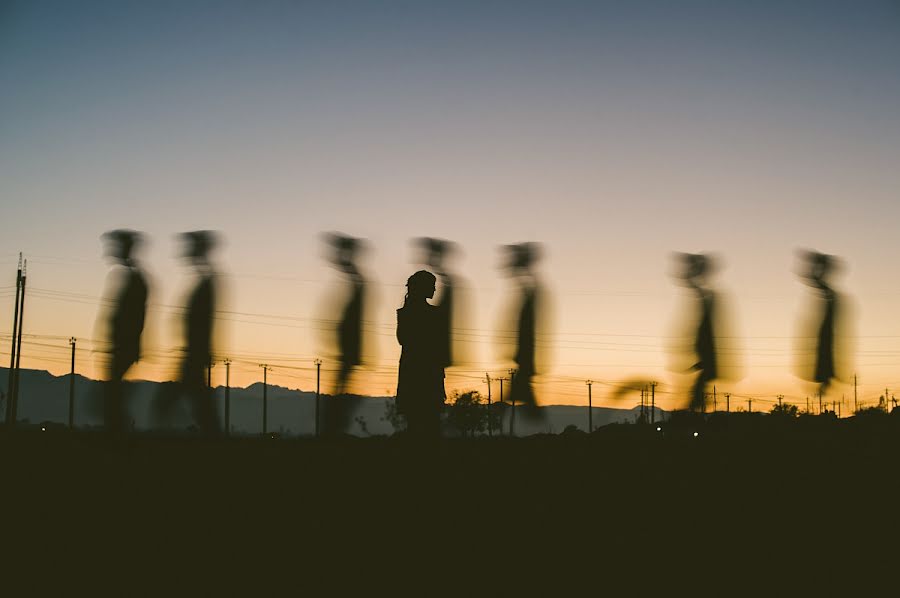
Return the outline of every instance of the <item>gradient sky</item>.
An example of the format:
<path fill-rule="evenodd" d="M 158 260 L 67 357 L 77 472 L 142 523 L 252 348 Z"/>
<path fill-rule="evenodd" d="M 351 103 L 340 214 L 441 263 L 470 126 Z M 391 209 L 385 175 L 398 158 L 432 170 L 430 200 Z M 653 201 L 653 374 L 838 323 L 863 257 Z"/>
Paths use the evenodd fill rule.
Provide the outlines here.
<path fill-rule="evenodd" d="M 677 372 L 666 349 L 678 327 L 680 290 L 671 280 L 671 251 L 715 251 L 724 264 L 716 285 L 728 294 L 744 351 L 745 377 L 718 388 L 771 403 L 779 392 L 798 402 L 812 390 L 793 375 L 793 339 L 807 290 L 793 274 L 795 248 L 808 247 L 841 256 L 847 264 L 838 284 L 854 300 L 861 399 L 869 401 L 900 382 L 900 237 L 900 3 L 895 1 L 685 2 L 480 2 L 0 2 L 0 266 L 8 273 L 0 292 L 0 358 L 8 359 L 16 255 L 22 250 L 29 259 L 27 334 L 23 366 L 67 372 L 68 336 L 83 338 L 78 370 L 93 377 L 91 343 L 105 274 L 99 237 L 108 228 L 131 227 L 150 235 L 145 262 L 152 277 L 154 305 L 179 305 L 185 292 L 173 234 L 192 229 L 220 229 L 228 241 L 221 254 L 232 310 L 244 313 L 225 325 L 222 352 L 233 357 L 232 383 L 243 385 L 261 378 L 257 363 L 270 363 L 272 383 L 311 389 L 313 357 L 329 358 L 314 325 L 336 274 L 322 261 L 319 232 L 336 229 L 373 242 L 366 266 L 378 297 L 371 324 L 377 351 L 357 380 L 359 392 L 393 393 L 399 349 L 393 336 L 394 310 L 402 301 L 404 280 L 415 269 L 408 239 L 424 235 L 454 239 L 466 249 L 458 269 L 470 285 L 471 323 L 482 339 L 469 364 L 449 373 L 447 389 L 480 388 L 484 370 L 500 376 L 510 365 L 494 342 L 510 286 L 498 273 L 498 244 L 529 240 L 545 243 L 544 279 L 553 296 L 552 366 L 540 380 L 542 402 L 584 404 L 587 377 L 611 385 L 634 377 L 660 380 L 659 403 L 668 408 L 684 403 L 687 377 Z M 133 375 L 162 379 L 172 371 L 171 309 L 155 307 L 145 337 L 154 355 Z M 594 385 L 595 404 L 605 405 L 609 385 Z M 224 383 L 223 367 L 216 367 L 213 382 Z M 833 399 L 852 391 L 837 385 Z"/>

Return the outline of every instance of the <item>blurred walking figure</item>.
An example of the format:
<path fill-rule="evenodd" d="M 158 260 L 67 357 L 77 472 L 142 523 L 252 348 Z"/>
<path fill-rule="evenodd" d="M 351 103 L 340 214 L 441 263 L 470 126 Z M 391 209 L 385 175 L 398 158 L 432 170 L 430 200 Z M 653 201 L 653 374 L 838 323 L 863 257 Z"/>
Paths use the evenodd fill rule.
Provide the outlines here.
<path fill-rule="evenodd" d="M 347 284 L 346 299 L 342 306 L 336 330 L 336 338 L 339 356 L 339 369 L 333 393 L 329 400 L 323 403 L 324 429 L 329 434 L 345 432 L 357 401 L 348 395 L 350 377 L 355 367 L 362 365 L 363 330 L 362 330 L 366 284 L 358 266 L 358 258 L 364 247 L 363 240 L 336 233 L 327 233 L 324 238 L 329 247 L 329 262 L 345 276 Z"/>
<path fill-rule="evenodd" d="M 803 343 L 797 353 L 801 357 L 799 377 L 816 383 L 820 397 L 825 394 L 834 379 L 839 379 L 843 373 L 843 355 L 840 350 L 844 334 L 841 329 L 842 319 L 846 325 L 845 303 L 833 286 L 832 279 L 839 266 L 838 258 L 815 251 L 801 250 L 796 253 L 799 259 L 798 274 L 805 284 L 813 288 L 817 296 L 813 308 L 807 311 L 810 315 L 800 334 L 800 338 Z M 810 361 L 809 356 L 815 357 Z"/>
<path fill-rule="evenodd" d="M 106 247 L 105 254 L 114 264 L 106 280 L 107 300 L 110 310 L 105 322 L 110 348 L 107 380 L 104 392 L 104 420 L 107 431 L 116 434 L 122 433 L 130 422 L 124 402 L 123 389 L 123 380 L 130 367 L 141 358 L 141 337 L 145 322 L 148 287 L 145 274 L 134 257 L 134 250 L 142 240 L 142 235 L 136 231 L 123 229 L 106 232 L 102 237 Z"/>
<path fill-rule="evenodd" d="M 508 273 L 519 285 L 519 301 L 515 319 L 515 337 L 516 347 L 513 359 L 517 367 L 511 381 L 510 400 L 523 407 L 524 413 L 532 418 L 540 415 L 531 380 L 537 374 L 537 347 L 536 340 L 539 321 L 539 316 L 542 312 L 542 289 L 534 268 L 540 256 L 540 246 L 536 243 L 528 242 L 505 247 L 508 259 L 504 266 Z"/>
<path fill-rule="evenodd" d="M 696 360 L 690 369 L 698 373 L 691 391 L 690 406 L 691 411 L 705 412 L 706 403 L 706 390 L 709 383 L 718 377 L 718 357 L 715 337 L 716 333 L 715 327 L 717 307 L 717 296 L 709 286 L 709 277 L 713 274 L 714 266 L 712 258 L 705 254 L 694 254 L 680 253 L 675 255 L 679 267 L 677 275 L 684 285 L 693 291 L 697 301 L 697 315 L 696 326 L 693 336 L 693 353 Z"/>
<path fill-rule="evenodd" d="M 406 417 L 408 432 L 412 438 L 437 438 L 440 434 L 440 411 L 445 399 L 444 378 L 444 364 L 447 357 L 444 327 L 445 323 L 441 309 L 428 303 L 436 291 L 436 277 L 428 271 L 421 270 L 410 276 L 407 282 L 407 290 L 403 307 L 397 310 L 397 339 L 402 347 L 397 388 L 397 407 L 399 412 Z"/>
<path fill-rule="evenodd" d="M 206 371 L 212 361 L 212 349 L 217 292 L 217 274 L 208 254 L 217 244 L 217 235 L 212 231 L 193 231 L 180 234 L 183 244 L 182 257 L 189 262 L 196 276 L 196 283 L 188 299 L 185 312 L 183 333 L 186 346 L 178 382 L 174 385 L 164 385 L 156 401 L 156 414 L 158 419 L 165 419 L 178 399 L 184 394 L 190 398 L 193 416 L 201 432 L 208 435 L 214 435 L 221 431 L 211 389 L 207 386 Z"/>
<path fill-rule="evenodd" d="M 453 328 L 457 307 L 455 293 L 455 276 L 447 269 L 447 258 L 456 252 L 456 244 L 450 241 L 426 237 L 414 240 L 423 253 L 422 263 L 434 270 L 441 283 L 440 301 L 435 304 L 438 322 L 437 337 L 435 341 L 438 347 L 440 360 L 442 367 L 447 368 L 453 364 L 454 350 Z"/>

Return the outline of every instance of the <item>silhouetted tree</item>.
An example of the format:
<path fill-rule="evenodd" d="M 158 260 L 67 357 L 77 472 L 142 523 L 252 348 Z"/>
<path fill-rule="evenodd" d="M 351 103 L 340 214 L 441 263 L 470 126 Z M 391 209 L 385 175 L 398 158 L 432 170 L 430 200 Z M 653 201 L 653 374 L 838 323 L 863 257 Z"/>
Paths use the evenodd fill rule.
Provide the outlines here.
<path fill-rule="evenodd" d="M 783 403 L 774 406 L 771 411 L 771 415 L 779 416 L 784 417 L 795 418 L 799 416 L 799 410 L 797 406 L 785 403 Z"/>
<path fill-rule="evenodd" d="M 463 393 L 455 392 L 452 400 L 447 411 L 447 423 L 464 436 L 473 436 L 477 433 L 486 431 L 489 417 L 484 399 L 478 391 L 470 391 Z"/>
<path fill-rule="evenodd" d="M 868 407 L 863 407 L 858 409 L 854 414 L 858 417 L 881 417 L 885 415 L 885 412 L 883 408 L 879 406 L 872 406 Z"/>
<path fill-rule="evenodd" d="M 585 435 L 586 433 L 577 426 L 573 424 L 570 424 L 565 427 L 561 433 L 561 436 L 574 436 Z"/>

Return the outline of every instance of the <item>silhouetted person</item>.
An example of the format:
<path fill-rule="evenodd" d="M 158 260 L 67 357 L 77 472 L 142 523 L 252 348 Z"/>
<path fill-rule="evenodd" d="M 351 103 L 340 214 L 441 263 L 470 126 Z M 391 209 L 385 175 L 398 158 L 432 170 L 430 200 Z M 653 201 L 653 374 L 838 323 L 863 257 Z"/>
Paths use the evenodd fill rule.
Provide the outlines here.
<path fill-rule="evenodd" d="M 712 271 L 713 265 L 710 256 L 703 254 L 677 254 L 676 258 L 680 261 L 679 279 L 693 291 L 697 300 L 698 312 L 697 325 L 694 336 L 693 350 L 696 361 L 690 368 L 698 373 L 691 391 L 690 410 L 705 412 L 706 391 L 707 385 L 718 376 L 718 363 L 714 327 L 716 307 L 716 295 L 708 286 L 708 277 Z"/>
<path fill-rule="evenodd" d="M 442 329 L 444 325 L 440 309 L 427 302 L 435 295 L 436 277 L 425 270 L 414 273 L 407 281 L 407 291 L 403 307 L 397 310 L 397 338 L 402 348 L 399 369 L 397 393 L 397 408 L 406 418 L 409 435 L 416 438 L 437 438 L 440 434 L 440 411 L 445 399 L 444 378 L 444 361 L 446 357 L 446 349 Z"/>
<path fill-rule="evenodd" d="M 330 233 L 325 236 L 331 250 L 330 261 L 345 277 L 349 286 L 346 301 L 342 307 L 336 331 L 340 365 L 333 394 L 324 404 L 325 432 L 332 434 L 346 431 L 356 401 L 347 395 L 349 388 L 350 377 L 355 367 L 361 365 L 363 336 L 362 331 L 366 282 L 359 269 L 357 259 L 362 248 L 362 240 L 337 233 Z"/>
<path fill-rule="evenodd" d="M 815 338 L 815 359 L 811 377 L 807 373 L 804 377 L 818 384 L 820 396 L 825 394 L 833 379 L 837 378 L 836 339 L 836 325 L 840 303 L 838 294 L 831 284 L 830 279 L 837 265 L 836 257 L 813 251 L 800 251 L 798 254 L 803 263 L 800 275 L 806 284 L 816 290 L 821 300 L 817 322 L 813 322 Z"/>
<path fill-rule="evenodd" d="M 206 372 L 212 361 L 212 348 L 214 315 L 216 307 L 216 273 L 208 255 L 216 243 L 216 235 L 211 231 L 194 231 L 181 234 L 184 245 L 183 258 L 189 261 L 196 274 L 196 283 L 189 297 L 185 313 L 183 334 L 186 345 L 178 383 L 172 387 L 165 387 L 157 399 L 157 416 L 164 417 L 182 393 L 190 398 L 194 418 L 201 432 L 210 435 L 218 434 L 220 427 L 211 389 L 207 385 Z"/>
<path fill-rule="evenodd" d="M 145 276 L 133 255 L 135 247 L 141 240 L 141 234 L 135 231 L 121 229 L 108 232 L 103 235 L 106 246 L 106 255 L 115 263 L 108 277 L 107 288 L 112 290 L 111 309 L 107 323 L 110 345 L 110 357 L 108 374 L 104 395 L 104 418 L 107 431 L 116 434 L 123 432 L 131 420 L 125 409 L 123 391 L 123 379 L 130 367 L 140 359 L 141 347 L 140 343 L 145 321 L 148 287 Z"/>
<path fill-rule="evenodd" d="M 511 381 L 510 400 L 523 407 L 525 414 L 535 418 L 539 414 L 531 380 L 537 372 L 536 359 L 537 346 L 536 341 L 540 303 L 541 288 L 534 267 L 539 257 L 539 246 L 535 243 L 523 243 L 505 247 L 508 254 L 507 271 L 518 282 L 520 298 L 515 327 L 516 350 L 513 359 L 517 366 Z"/>

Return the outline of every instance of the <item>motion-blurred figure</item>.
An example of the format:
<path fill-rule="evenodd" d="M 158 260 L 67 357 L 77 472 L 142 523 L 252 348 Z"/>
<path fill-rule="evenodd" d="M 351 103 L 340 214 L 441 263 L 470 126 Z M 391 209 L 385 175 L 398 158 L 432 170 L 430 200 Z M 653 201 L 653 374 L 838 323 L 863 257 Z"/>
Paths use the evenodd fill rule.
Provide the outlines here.
<path fill-rule="evenodd" d="M 434 305 L 437 309 L 438 331 L 438 337 L 435 341 L 439 347 L 439 357 L 443 368 L 449 367 L 453 364 L 454 350 L 454 342 L 453 327 L 457 309 L 456 298 L 456 282 L 455 277 L 449 270 L 447 262 L 449 257 L 457 251 L 456 244 L 450 241 L 426 237 L 416 239 L 414 242 L 422 252 L 422 258 L 421 262 L 434 271 L 441 282 L 440 300 Z"/>
<path fill-rule="evenodd" d="M 716 294 L 709 286 L 709 280 L 714 268 L 712 258 L 705 254 L 692 254 L 680 253 L 675 255 L 679 268 L 676 274 L 683 284 L 693 291 L 697 301 L 697 321 L 694 335 L 693 350 L 695 362 L 690 369 L 698 373 L 691 391 L 690 410 L 702 412 L 706 410 L 706 390 L 709 383 L 718 377 L 718 356 L 715 337 L 715 326 L 717 306 Z"/>
<path fill-rule="evenodd" d="M 362 365 L 363 332 L 362 328 L 366 290 L 366 282 L 358 266 L 359 255 L 363 249 L 363 240 L 338 233 L 327 233 L 324 238 L 329 247 L 329 262 L 344 275 L 348 287 L 345 301 L 341 310 L 336 331 L 336 337 L 340 364 L 333 393 L 329 400 L 324 402 L 324 429 L 327 434 L 334 434 L 346 431 L 352 414 L 355 408 L 356 400 L 348 395 L 350 377 L 355 367 Z"/>
<path fill-rule="evenodd" d="M 124 402 L 123 389 L 123 380 L 130 367 L 141 358 L 141 337 L 144 327 L 148 290 L 147 278 L 132 254 L 143 238 L 141 234 L 132 230 L 119 229 L 107 232 L 102 237 L 106 246 L 106 255 L 114 264 L 108 276 L 106 287 L 108 295 L 107 300 L 111 306 L 106 325 L 110 346 L 109 369 L 104 395 L 104 418 L 107 431 L 115 435 L 124 432 L 130 422 Z"/>
<path fill-rule="evenodd" d="M 201 432 L 208 435 L 216 435 L 220 429 L 211 389 L 207 386 L 206 373 L 212 362 L 213 327 L 217 293 L 217 274 L 208 254 L 217 244 L 217 235 L 211 231 L 193 231 L 181 234 L 183 245 L 182 257 L 189 262 L 196 276 L 196 283 L 188 299 L 185 313 L 183 334 L 186 343 L 184 359 L 181 365 L 179 381 L 175 384 L 163 386 L 156 403 L 157 417 L 162 420 L 167 417 L 175 403 L 183 395 L 187 395 L 191 402 L 193 416 Z"/>
<path fill-rule="evenodd" d="M 440 410 L 445 400 L 444 367 L 447 357 L 445 318 L 441 308 L 429 304 L 428 300 L 434 296 L 436 287 L 436 277 L 423 269 L 410 276 L 407 282 L 407 291 L 403 307 L 397 310 L 397 339 L 402 347 L 397 388 L 397 407 L 400 413 L 406 417 L 409 435 L 416 438 L 437 438 L 440 434 Z"/>
<path fill-rule="evenodd" d="M 503 266 L 519 287 L 519 303 L 516 312 L 515 335 L 516 347 L 513 359 L 517 366 L 511 381 L 510 401 L 523 407 L 526 415 L 533 418 L 540 416 L 531 380 L 537 374 L 537 347 L 536 340 L 539 323 L 538 319 L 542 308 L 542 288 L 534 268 L 540 256 L 540 245 L 528 242 L 504 247 L 507 253 L 508 260 Z"/>
<path fill-rule="evenodd" d="M 815 383 L 820 397 L 826 393 L 833 380 L 842 378 L 844 356 L 841 350 L 843 338 L 842 324 L 846 324 L 845 309 L 845 302 L 833 286 L 832 278 L 839 265 L 838 258 L 815 251 L 801 250 L 796 253 L 799 259 L 798 274 L 805 284 L 813 288 L 816 294 L 814 307 L 806 312 L 811 314 L 800 334 L 800 339 L 807 341 L 798 350 L 801 377 Z M 808 341 L 815 342 L 813 347 Z M 807 359 L 814 355 L 813 360 Z"/>

